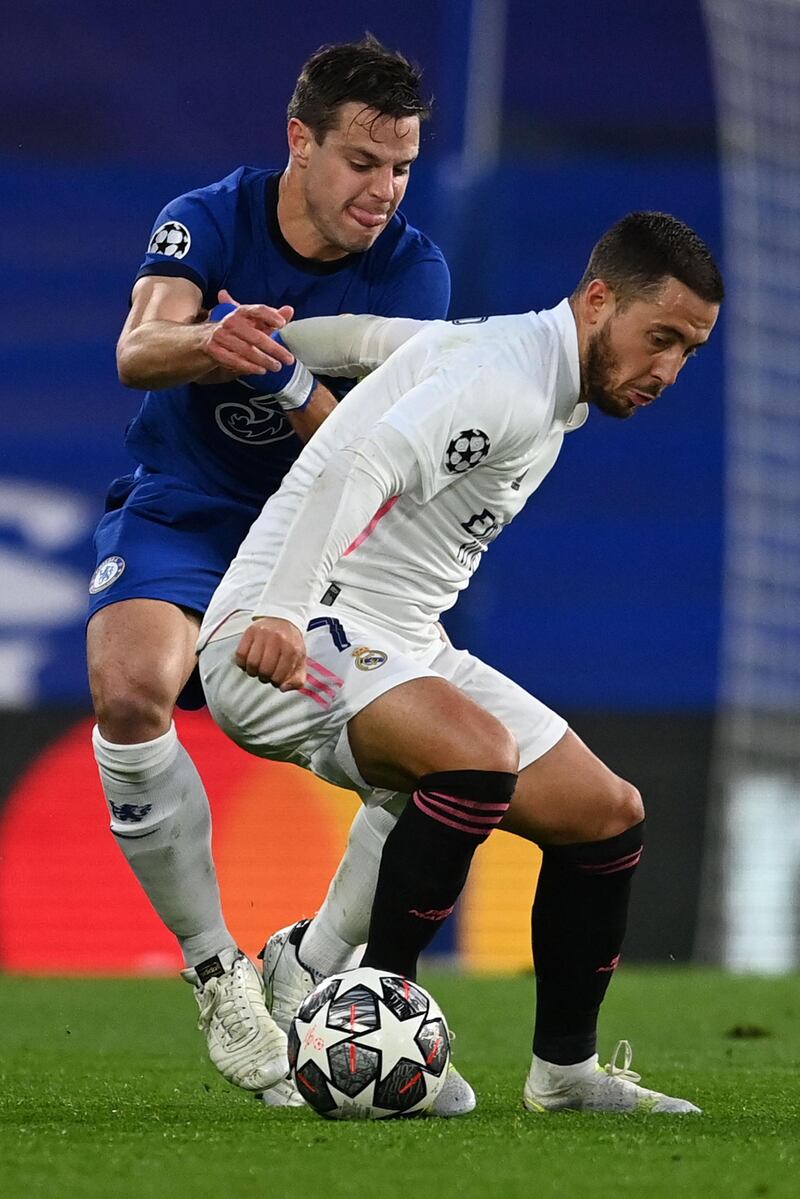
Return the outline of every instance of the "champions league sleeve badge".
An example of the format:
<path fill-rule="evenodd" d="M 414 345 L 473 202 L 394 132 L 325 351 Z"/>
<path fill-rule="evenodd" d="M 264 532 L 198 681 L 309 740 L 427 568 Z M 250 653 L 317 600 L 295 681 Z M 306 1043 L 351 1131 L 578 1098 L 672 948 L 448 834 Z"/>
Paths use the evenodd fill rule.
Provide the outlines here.
<path fill-rule="evenodd" d="M 445 469 L 452 474 L 458 474 L 466 472 L 476 466 L 488 455 L 490 448 L 490 439 L 484 431 L 479 429 L 469 429 L 461 431 L 448 445 L 445 457 Z"/>
<path fill-rule="evenodd" d="M 124 572 L 126 564 L 124 559 L 118 556 L 112 556 L 105 559 L 97 566 L 91 578 L 89 586 L 89 593 L 93 595 L 103 591 L 113 584 Z"/>
<path fill-rule="evenodd" d="M 189 251 L 191 244 L 191 236 L 187 227 L 180 222 L 174 220 L 163 223 L 153 234 L 147 249 L 147 254 L 158 254 L 177 259 L 182 259 Z"/>

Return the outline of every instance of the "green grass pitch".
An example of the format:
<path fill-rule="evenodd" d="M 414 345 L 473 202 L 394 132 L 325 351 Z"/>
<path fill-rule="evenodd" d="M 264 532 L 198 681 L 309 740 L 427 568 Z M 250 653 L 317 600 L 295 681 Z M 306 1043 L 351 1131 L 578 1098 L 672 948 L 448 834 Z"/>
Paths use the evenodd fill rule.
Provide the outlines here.
<path fill-rule="evenodd" d="M 727 977 L 711 971 L 621 969 L 603 1012 L 601 1054 L 605 1061 L 619 1038 L 629 1038 L 645 1083 L 697 1101 L 706 1110 L 703 1117 L 531 1115 L 521 1109 L 521 1086 L 528 1066 L 532 978 L 476 979 L 428 969 L 420 979 L 436 994 L 457 1034 L 456 1061 L 478 1091 L 479 1109 L 467 1118 L 348 1124 L 323 1121 L 309 1110 L 269 1111 L 223 1082 L 207 1062 L 191 996 L 181 981 L 0 979 L 0 1194 L 9 1198 L 164 1199 L 218 1195 L 247 1199 L 428 1198 L 667 1196 L 674 1199 L 800 1196 L 800 977 L 771 980 Z"/>

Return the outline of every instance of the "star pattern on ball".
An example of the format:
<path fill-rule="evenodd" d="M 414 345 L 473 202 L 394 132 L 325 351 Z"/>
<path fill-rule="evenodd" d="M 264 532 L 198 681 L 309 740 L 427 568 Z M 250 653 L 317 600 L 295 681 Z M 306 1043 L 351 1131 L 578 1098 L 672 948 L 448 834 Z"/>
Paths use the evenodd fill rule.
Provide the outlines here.
<path fill-rule="evenodd" d="M 359 1035 L 358 1039 L 359 1045 L 380 1050 L 382 1054 L 382 1077 L 386 1077 L 400 1060 L 404 1059 L 421 1066 L 426 1066 L 426 1059 L 416 1039 L 428 1016 L 425 1012 L 403 1020 L 397 1018 L 388 1006 L 382 1006 L 382 1027 L 372 1032 Z"/>
<path fill-rule="evenodd" d="M 295 1070 L 299 1074 L 306 1064 L 313 1062 L 327 1078 L 331 1077 L 327 1051 L 336 1045 L 357 1035 L 357 1029 L 333 1030 L 327 1023 L 331 1000 L 330 1000 L 308 1020 L 303 1020 L 299 1013 L 295 1018 L 295 1026 L 299 1040 L 298 1056 Z"/>
<path fill-rule="evenodd" d="M 292 1074 L 302 1098 L 320 1115 L 335 1119 L 377 1119 L 414 1114 L 429 1107 L 443 1085 L 450 1056 L 449 1037 L 444 1016 L 432 996 L 419 985 L 399 975 L 368 967 L 360 967 L 326 979 L 305 998 L 292 1022 L 288 1033 L 288 1054 Z"/>

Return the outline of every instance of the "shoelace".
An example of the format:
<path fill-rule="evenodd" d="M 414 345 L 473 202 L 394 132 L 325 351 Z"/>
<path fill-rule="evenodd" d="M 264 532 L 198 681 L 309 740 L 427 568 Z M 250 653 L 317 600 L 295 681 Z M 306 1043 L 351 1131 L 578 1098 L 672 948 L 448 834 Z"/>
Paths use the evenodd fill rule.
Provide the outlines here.
<path fill-rule="evenodd" d="M 231 985 L 240 995 L 230 994 L 226 995 L 222 989 L 222 980 L 218 977 L 211 978 L 205 985 L 200 993 L 198 1027 L 202 1031 L 207 1031 L 212 1019 L 217 1016 L 227 1038 L 237 1039 L 241 1025 L 247 1030 L 248 1021 L 237 1001 L 239 997 L 246 1006 L 241 965 L 240 961 L 235 961 L 232 968 Z"/>
<path fill-rule="evenodd" d="M 642 1075 L 630 1069 L 633 1055 L 630 1043 L 626 1040 L 620 1040 L 615 1049 L 611 1061 L 602 1068 L 611 1077 L 634 1083 L 639 1083 Z M 623 1052 L 623 1064 L 620 1068 L 617 1060 L 621 1051 Z"/>

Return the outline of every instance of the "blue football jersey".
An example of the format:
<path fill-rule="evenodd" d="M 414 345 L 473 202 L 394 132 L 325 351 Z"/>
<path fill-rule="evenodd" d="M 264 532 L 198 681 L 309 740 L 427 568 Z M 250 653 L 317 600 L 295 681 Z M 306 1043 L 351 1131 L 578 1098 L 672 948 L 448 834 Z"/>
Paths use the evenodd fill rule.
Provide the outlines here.
<path fill-rule="evenodd" d="M 370 249 L 329 263 L 302 258 L 281 235 L 277 213 L 280 172 L 241 167 L 219 182 L 191 192 L 169 203 L 158 217 L 137 279 L 149 275 L 186 277 L 199 287 L 206 308 L 216 305 L 218 291 L 224 287 L 241 303 L 292 304 L 298 318 L 347 312 L 434 319 L 446 316 L 450 291 L 449 273 L 441 251 L 398 212 Z M 210 495 L 226 495 L 258 507 L 278 486 L 302 445 L 272 399 L 258 397 L 251 384 L 238 381 L 216 386 L 188 385 L 146 393 L 141 409 L 127 430 L 126 445 L 143 472 L 159 471 Z M 341 394 L 341 381 L 325 380 L 332 390 Z"/>

